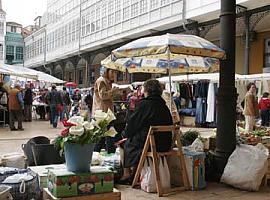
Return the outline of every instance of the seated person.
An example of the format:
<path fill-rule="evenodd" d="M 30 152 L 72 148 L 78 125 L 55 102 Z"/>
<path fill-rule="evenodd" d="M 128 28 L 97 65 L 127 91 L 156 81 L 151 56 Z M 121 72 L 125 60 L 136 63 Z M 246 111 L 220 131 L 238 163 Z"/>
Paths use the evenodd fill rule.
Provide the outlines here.
<path fill-rule="evenodd" d="M 127 139 L 124 144 L 124 157 L 123 159 L 124 173 L 122 177 L 119 182 L 121 184 L 131 184 L 136 171 L 137 166 L 139 162 L 144 146 L 150 126 L 165 125 L 172 125 L 173 123 L 172 117 L 170 111 L 166 105 L 166 103 L 161 96 L 163 91 L 159 81 L 155 80 L 149 80 L 144 83 L 143 88 L 145 97 L 138 103 L 133 114 L 129 118 L 123 137 Z M 159 133 L 155 135 L 155 140 L 158 152 L 164 152 L 170 150 L 172 142 L 172 134 L 168 133 Z"/>

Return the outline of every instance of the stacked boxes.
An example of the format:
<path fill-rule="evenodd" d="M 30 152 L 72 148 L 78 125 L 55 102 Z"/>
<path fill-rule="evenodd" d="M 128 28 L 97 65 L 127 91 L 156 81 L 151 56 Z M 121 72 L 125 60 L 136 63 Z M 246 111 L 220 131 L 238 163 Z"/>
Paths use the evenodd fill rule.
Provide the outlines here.
<path fill-rule="evenodd" d="M 48 188 L 51 193 L 57 198 L 61 197 L 65 197 L 85 195 L 94 194 L 99 193 L 112 192 L 114 183 L 113 182 L 114 177 L 113 176 L 113 172 L 109 170 L 105 167 L 101 167 L 97 166 L 98 167 L 91 167 L 91 172 L 85 173 L 76 173 L 70 172 L 65 169 L 55 169 L 49 170 L 48 177 Z"/>

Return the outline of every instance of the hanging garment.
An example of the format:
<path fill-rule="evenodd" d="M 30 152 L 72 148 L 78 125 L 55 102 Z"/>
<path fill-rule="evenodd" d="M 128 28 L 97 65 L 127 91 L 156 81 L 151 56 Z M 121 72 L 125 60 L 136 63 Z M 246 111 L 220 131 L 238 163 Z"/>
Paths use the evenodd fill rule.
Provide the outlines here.
<path fill-rule="evenodd" d="M 206 122 L 214 122 L 215 120 L 215 96 L 214 83 L 210 83 L 208 88 L 207 103 L 207 107 Z"/>
<path fill-rule="evenodd" d="M 195 122 L 198 124 L 202 124 L 206 122 L 206 117 L 207 107 L 207 103 L 206 98 L 199 98 L 201 97 L 197 98 L 196 107 L 196 111 Z"/>

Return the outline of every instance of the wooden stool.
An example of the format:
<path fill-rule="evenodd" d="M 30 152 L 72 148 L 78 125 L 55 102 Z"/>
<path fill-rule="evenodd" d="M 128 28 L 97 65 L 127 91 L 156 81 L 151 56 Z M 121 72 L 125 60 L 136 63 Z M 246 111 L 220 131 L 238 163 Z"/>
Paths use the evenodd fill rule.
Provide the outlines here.
<path fill-rule="evenodd" d="M 158 196 L 162 196 L 165 194 L 167 194 L 178 191 L 188 190 L 190 186 L 189 187 L 189 182 L 186 169 L 185 160 L 182 151 L 182 147 L 180 139 L 181 133 L 179 127 L 173 126 L 151 126 L 148 133 L 146 141 L 144 147 L 134 179 L 131 187 L 135 187 L 135 185 L 138 185 L 138 180 L 144 163 L 146 159 L 146 157 L 152 157 L 157 190 Z M 164 156 L 170 156 L 175 156 L 179 157 L 181 174 L 179 178 L 183 184 L 183 186 L 172 188 L 169 189 L 165 191 L 165 189 L 161 187 L 160 176 L 158 165 L 159 157 Z M 165 132 L 172 132 L 173 136 L 173 141 L 176 142 L 177 146 L 177 150 L 172 150 L 168 152 L 157 152 L 156 147 L 154 135 L 156 133 L 162 133 L 163 131 L 163 134 L 168 134 Z M 151 151 L 149 152 L 148 153 L 149 147 L 150 146 Z"/>

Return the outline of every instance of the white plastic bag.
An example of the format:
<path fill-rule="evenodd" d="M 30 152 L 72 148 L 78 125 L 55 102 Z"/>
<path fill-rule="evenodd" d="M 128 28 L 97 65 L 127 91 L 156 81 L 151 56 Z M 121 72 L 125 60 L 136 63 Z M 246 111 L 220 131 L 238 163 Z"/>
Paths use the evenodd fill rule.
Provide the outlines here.
<path fill-rule="evenodd" d="M 141 189 L 145 191 L 150 193 L 151 192 L 156 192 L 156 184 L 154 171 L 153 166 L 153 162 L 151 158 L 146 158 L 145 162 L 144 163 L 143 169 L 141 171 L 141 179 L 140 177 L 141 185 Z"/>
<path fill-rule="evenodd" d="M 241 145 L 237 146 L 235 150 L 229 158 L 220 181 L 222 182 L 244 190 L 253 191 L 258 191 L 263 177 L 265 175 L 268 166 L 267 159 L 269 155 L 268 149 L 261 144 L 256 145 L 258 146 L 245 145 Z"/>
<path fill-rule="evenodd" d="M 169 169 L 166 158 L 164 157 L 160 157 L 159 162 L 159 169 L 161 184 L 162 188 L 163 188 L 167 189 L 171 187 L 170 178 L 170 174 Z"/>
<path fill-rule="evenodd" d="M 196 138 L 193 143 L 189 146 L 187 148 L 191 151 L 199 152 L 203 152 L 204 150 L 204 145 L 202 141 L 198 138 Z"/>
<path fill-rule="evenodd" d="M 25 158 L 23 154 L 19 153 L 8 153 L 10 154 L 6 154 L 2 155 L 1 159 L 5 166 L 8 167 L 23 168 L 21 169 L 25 168 Z"/>
<path fill-rule="evenodd" d="M 144 164 L 143 168 L 141 172 L 141 189 L 147 192 L 156 192 L 157 190 L 156 185 L 156 181 L 153 167 L 153 163 L 152 159 L 148 158 L 150 159 L 147 158 Z M 171 187 L 170 178 L 170 174 L 169 169 L 166 158 L 165 157 L 159 159 L 158 169 L 159 169 L 161 185 L 162 188 L 169 188 Z"/>

